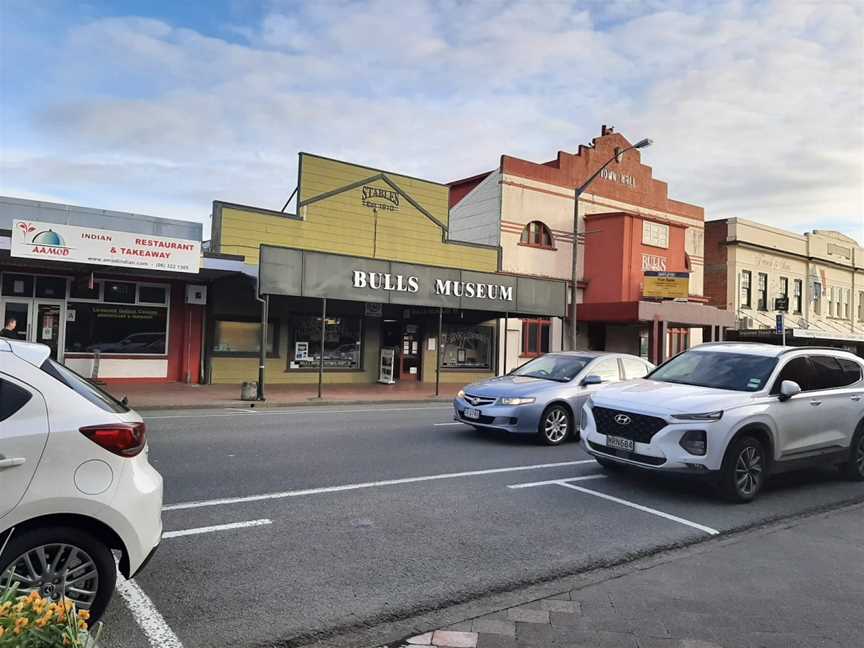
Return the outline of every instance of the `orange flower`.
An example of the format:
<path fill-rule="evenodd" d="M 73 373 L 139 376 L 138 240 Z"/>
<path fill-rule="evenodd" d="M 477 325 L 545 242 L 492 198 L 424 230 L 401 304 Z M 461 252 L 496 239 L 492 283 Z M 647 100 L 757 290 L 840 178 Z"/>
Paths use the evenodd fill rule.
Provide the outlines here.
<path fill-rule="evenodd" d="M 78 614 L 79 618 L 84 620 L 88 620 L 90 618 L 90 614 L 88 610 L 80 610 Z"/>

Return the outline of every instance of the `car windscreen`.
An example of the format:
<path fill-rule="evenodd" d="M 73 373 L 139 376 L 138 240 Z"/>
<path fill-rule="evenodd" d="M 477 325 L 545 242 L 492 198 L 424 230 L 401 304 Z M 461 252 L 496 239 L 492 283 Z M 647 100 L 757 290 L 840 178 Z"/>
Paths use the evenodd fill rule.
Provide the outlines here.
<path fill-rule="evenodd" d="M 562 382 L 571 380 L 591 361 L 591 357 L 556 355 L 549 354 L 532 360 L 513 371 L 511 375 L 538 378 Z"/>
<path fill-rule="evenodd" d="M 647 376 L 650 380 L 736 391 L 759 391 L 764 387 L 777 363 L 776 357 L 722 352 L 698 351 L 694 350 L 680 354 L 660 366 Z"/>
<path fill-rule="evenodd" d="M 67 367 L 49 358 L 41 365 L 41 369 L 98 407 L 106 411 L 118 413 L 124 413 L 129 411 L 128 407 L 108 393 L 88 381 L 78 374 Z"/>

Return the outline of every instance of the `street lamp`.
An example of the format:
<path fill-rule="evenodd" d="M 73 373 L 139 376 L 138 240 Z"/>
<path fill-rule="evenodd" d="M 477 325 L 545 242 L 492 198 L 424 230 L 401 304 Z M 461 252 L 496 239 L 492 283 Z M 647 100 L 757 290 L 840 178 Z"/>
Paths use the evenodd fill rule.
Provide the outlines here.
<path fill-rule="evenodd" d="M 570 349 L 575 350 L 577 346 L 577 306 L 578 240 L 579 200 L 581 195 L 609 164 L 620 161 L 625 153 L 631 150 L 644 148 L 649 146 L 654 142 L 650 139 L 646 138 L 623 150 L 618 151 L 580 186 L 574 190 L 573 237 L 571 281 L 570 336 Z"/>

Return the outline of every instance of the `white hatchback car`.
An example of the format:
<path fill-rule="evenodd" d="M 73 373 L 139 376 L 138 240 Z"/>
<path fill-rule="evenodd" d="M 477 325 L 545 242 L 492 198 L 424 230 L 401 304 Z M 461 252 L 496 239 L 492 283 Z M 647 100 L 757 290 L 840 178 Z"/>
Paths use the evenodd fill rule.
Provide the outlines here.
<path fill-rule="evenodd" d="M 735 501 L 750 501 L 758 495 L 768 475 L 814 462 L 838 465 L 848 479 L 864 481 L 864 361 L 851 353 L 832 348 L 792 347 L 742 343 L 703 344 L 670 359 L 642 380 L 610 386 L 594 394 L 583 409 L 582 434 L 586 449 L 606 468 L 628 465 L 651 470 L 714 477 L 727 497 Z"/>
<path fill-rule="evenodd" d="M 64 596 L 89 611 L 94 622 L 102 615 L 110 600 L 118 574 L 112 550 L 120 551 L 119 570 L 130 579 L 152 556 L 161 539 L 162 477 L 149 463 L 144 424 L 139 414 L 64 366 L 50 359 L 47 346 L 0 339 L 0 593 L 17 581 L 22 592 L 36 591 L 54 600 Z"/>

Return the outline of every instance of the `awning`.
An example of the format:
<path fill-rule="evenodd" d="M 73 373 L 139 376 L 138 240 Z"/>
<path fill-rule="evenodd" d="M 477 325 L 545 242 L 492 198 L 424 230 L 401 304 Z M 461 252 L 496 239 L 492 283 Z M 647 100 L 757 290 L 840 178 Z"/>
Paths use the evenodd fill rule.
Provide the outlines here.
<path fill-rule="evenodd" d="M 566 282 L 500 273 L 490 273 L 320 252 L 291 248 L 261 245 L 259 294 L 323 298 L 353 301 L 487 311 L 517 315 L 538 315 L 562 318 L 566 313 Z"/>

